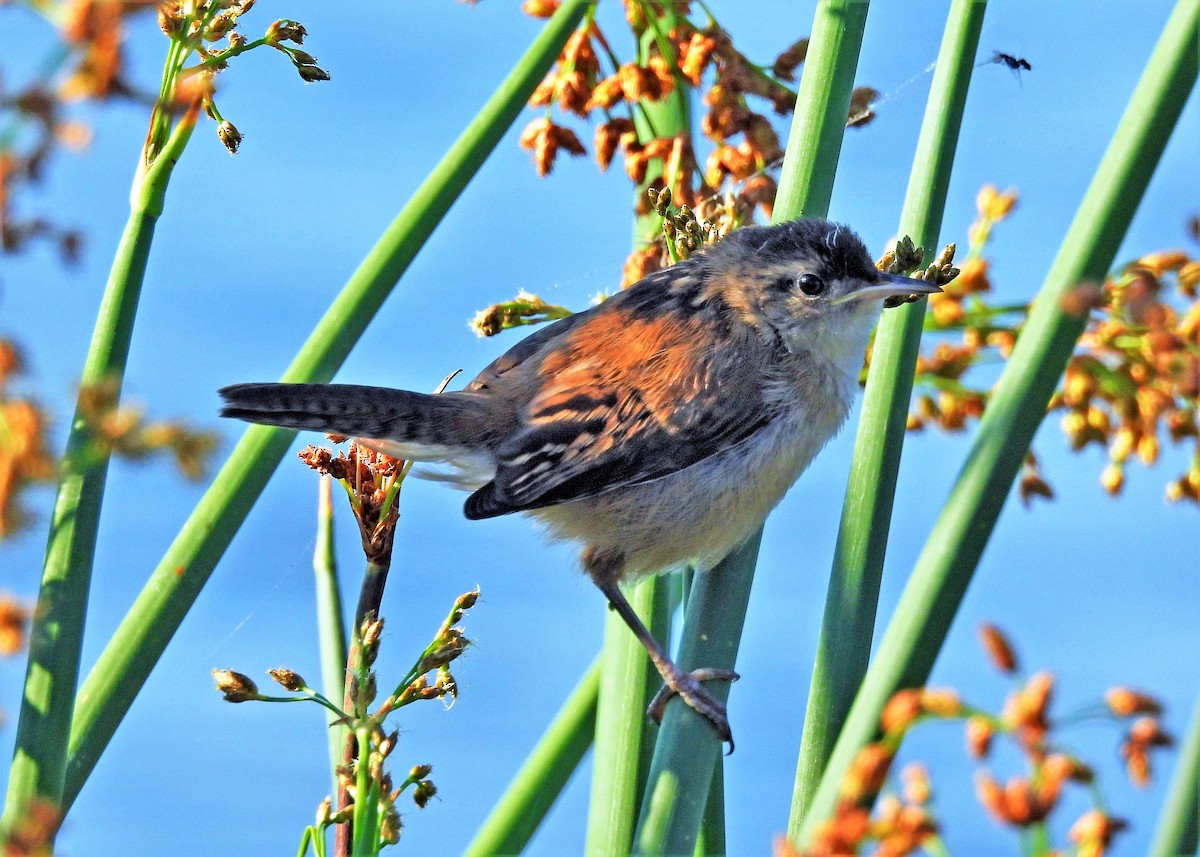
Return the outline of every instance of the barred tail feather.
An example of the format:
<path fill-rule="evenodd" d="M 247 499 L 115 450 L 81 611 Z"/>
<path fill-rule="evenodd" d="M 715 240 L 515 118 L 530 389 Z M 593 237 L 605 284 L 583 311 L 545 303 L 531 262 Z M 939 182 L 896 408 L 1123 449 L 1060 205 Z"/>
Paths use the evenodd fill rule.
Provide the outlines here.
<path fill-rule="evenodd" d="M 403 444 L 446 448 L 486 444 L 488 425 L 486 409 L 478 397 L 468 393 L 433 395 L 387 388 L 353 385 L 247 383 L 224 387 L 219 392 L 225 403 L 220 415 L 256 423 L 358 437 L 387 439 Z"/>

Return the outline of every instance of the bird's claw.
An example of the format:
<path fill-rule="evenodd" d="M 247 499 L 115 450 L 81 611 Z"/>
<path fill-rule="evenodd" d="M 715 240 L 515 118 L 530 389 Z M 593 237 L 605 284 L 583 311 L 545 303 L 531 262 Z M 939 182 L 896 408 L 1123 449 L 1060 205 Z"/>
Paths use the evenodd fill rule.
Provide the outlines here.
<path fill-rule="evenodd" d="M 676 694 L 691 708 L 708 720 L 721 740 L 729 743 L 728 755 L 733 752 L 734 746 L 725 706 L 703 686 L 703 682 L 715 680 L 737 681 L 740 676 L 732 670 L 713 668 L 703 668 L 688 672 L 677 667 L 668 674 L 664 673 L 664 684 L 651 700 L 646 713 L 651 720 L 660 726 L 667 702 Z"/>

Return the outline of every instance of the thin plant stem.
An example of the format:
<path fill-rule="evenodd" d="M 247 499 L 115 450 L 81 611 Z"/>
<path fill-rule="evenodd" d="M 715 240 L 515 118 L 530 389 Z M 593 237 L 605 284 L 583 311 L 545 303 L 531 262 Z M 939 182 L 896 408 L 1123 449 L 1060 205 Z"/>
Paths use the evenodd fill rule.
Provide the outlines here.
<path fill-rule="evenodd" d="M 179 120 L 158 161 L 139 165 L 130 196 L 130 214 L 115 253 L 80 380 L 81 389 L 63 457 L 38 598 L 38 609 L 34 615 L 26 677 L 2 824 L 7 828 L 24 816 L 35 796 L 57 807 L 63 806 L 68 763 L 68 745 L 99 522 L 110 454 L 95 441 L 84 417 L 84 392 L 101 384 L 112 385 L 114 397 L 120 395 L 138 304 L 154 233 L 173 166 L 190 138 L 199 112 L 197 103 Z"/>
<path fill-rule="evenodd" d="M 344 691 L 347 657 L 346 635 L 334 547 L 333 524 L 333 511 L 331 499 L 332 478 L 324 473 L 320 478 L 317 538 L 314 553 L 314 569 L 316 588 L 317 624 L 322 677 L 322 692 L 329 699 L 337 699 Z M 348 730 L 343 724 L 331 723 L 328 729 L 333 794 L 337 793 L 338 781 L 336 769 L 342 762 L 342 749 L 348 736 Z"/>
<path fill-rule="evenodd" d="M 610 610 L 605 621 L 604 643 L 601 654 L 602 671 L 594 737 L 594 759 L 584 853 L 589 857 L 616 857 L 629 854 L 636 817 L 637 798 L 640 793 L 639 764 L 647 699 L 645 688 L 653 672 L 645 651 L 617 614 Z M 655 597 L 655 580 L 648 577 L 625 591 L 631 605 L 645 623 L 651 626 Z"/>
<path fill-rule="evenodd" d="M 518 854 L 524 849 L 592 745 L 594 734 L 602 664 L 598 656 L 563 705 L 463 853 L 463 857 L 489 857 L 500 854 Z"/>
<path fill-rule="evenodd" d="M 1194 855 L 1200 847 L 1200 698 L 1198 698 L 1175 765 L 1148 855 L 1152 857 L 1174 857 L 1185 854 Z"/>
<path fill-rule="evenodd" d="M 1080 283 L 1104 279 L 1196 80 L 1198 60 L 1196 33 L 1200 18 L 1199 0 L 1179 0 L 1170 17 L 1041 288 L 1027 322 L 994 391 L 963 466 L 915 566 L 847 718 L 798 835 L 800 844 L 808 843 L 818 824 L 833 815 L 843 775 L 859 749 L 873 739 L 884 703 L 899 689 L 924 685 L 1060 377 L 1086 323 L 1086 316 L 1065 312 L 1064 297 Z"/>
<path fill-rule="evenodd" d="M 640 813 L 634 854 L 672 855 L 693 853 L 709 800 L 710 790 L 722 746 L 708 721 L 677 700 L 667 706 Z M 752 569 L 762 536 L 759 532 L 713 569 L 696 575 L 689 595 L 677 663 L 686 670 L 702 667 L 733 669 L 745 616 L 745 609 L 725 610 L 724 603 L 747 604 L 753 575 L 745 570 Z M 713 682 L 708 689 L 722 702 L 727 700 L 730 688 L 729 682 Z M 688 633 L 688 628 L 705 628 L 704 633 Z"/>
<path fill-rule="evenodd" d="M 828 209 L 869 4 L 852 0 L 824 0 L 817 7 L 773 215 L 775 223 L 803 216 L 824 216 Z M 688 707 L 677 702 L 667 706 L 643 800 L 636 841 L 642 853 L 692 853 L 700 829 L 720 744 L 708 723 Z M 712 667 L 732 669 L 746 612 L 762 529 L 712 570 L 697 575 L 689 595 L 679 659 L 683 668 Z M 724 696 L 729 688 L 716 685 L 713 691 Z"/>
<path fill-rule="evenodd" d="M 885 312 L 878 326 L 856 439 L 807 703 L 788 830 L 797 831 L 868 664 L 889 525 L 926 302 L 921 300 Z M 914 160 L 898 231 L 925 249 L 926 261 L 931 261 L 938 238 L 962 116 L 986 5 L 975 0 L 954 0 L 949 13 Z"/>
<path fill-rule="evenodd" d="M 726 839 L 724 789 L 724 757 L 718 756 L 716 760 L 700 831 L 693 857 L 723 857 L 726 853 Z"/>
<path fill-rule="evenodd" d="M 353 635 L 345 663 L 343 695 L 343 710 L 358 717 L 365 717 L 366 711 L 359 711 L 359 689 L 367 679 L 369 667 L 365 662 L 362 635 L 365 620 L 378 618 L 391 560 L 391 542 L 389 537 L 386 551 L 373 551 L 375 561 L 367 561 L 353 621 Z M 341 765 L 357 769 L 357 779 L 351 824 L 339 824 L 336 829 L 334 854 L 343 857 L 360 854 L 359 846 L 366 832 L 359 827 L 368 803 L 364 786 L 367 768 L 364 752 L 369 750 L 371 730 L 360 728 L 345 737 L 341 752 Z M 352 805 L 347 780 L 340 780 L 336 788 L 335 811 L 340 811 Z M 350 850 L 352 840 L 354 851 Z"/>
<path fill-rule="evenodd" d="M 606 620 L 602 656 L 603 672 L 596 726 L 595 750 L 585 850 L 588 857 L 624 857 L 629 854 L 638 807 L 641 802 L 655 731 L 645 718 L 645 708 L 657 685 L 658 675 L 650 666 L 644 649 L 617 615 L 611 612 Z M 678 79 L 670 97 L 662 102 L 640 102 L 634 112 L 635 127 L 641 141 L 687 133 L 689 124 L 690 89 L 682 79 Z M 669 639 L 671 610 L 666 609 L 663 586 L 652 578 L 632 585 L 626 595 L 652 633 L 660 640 Z M 647 8 L 647 16 L 654 26 L 648 26 L 639 44 L 639 62 L 646 63 L 652 44 L 663 48 L 660 31 L 673 25 L 677 13 L 666 7 L 659 16 Z M 658 218 L 652 214 L 634 220 L 634 246 L 640 247 L 655 236 L 659 227 Z M 653 164 L 637 193 L 644 193 L 647 183 L 663 175 L 663 164 Z"/>
<path fill-rule="evenodd" d="M 120 722 L 290 444 L 295 432 L 259 426 L 248 428 L 216 478 L 193 511 L 100 656 L 79 692 L 71 731 L 70 758 L 62 800 L 64 811 L 74 800 Z M 343 288 L 282 378 L 292 382 L 330 380 L 420 248 L 514 121 L 590 4 L 585 0 L 566 0 L 504 81 L 406 205 Z"/>
<path fill-rule="evenodd" d="M 811 30 L 810 46 L 805 60 L 772 219 L 776 223 L 803 217 L 823 217 L 827 215 L 833 188 L 869 5 L 865 0 L 823 0 L 817 5 Z"/>

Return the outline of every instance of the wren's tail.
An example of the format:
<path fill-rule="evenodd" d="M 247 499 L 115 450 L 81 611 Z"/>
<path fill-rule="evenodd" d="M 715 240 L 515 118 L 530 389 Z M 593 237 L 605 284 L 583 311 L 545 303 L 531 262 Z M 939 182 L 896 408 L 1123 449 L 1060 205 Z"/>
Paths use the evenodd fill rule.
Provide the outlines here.
<path fill-rule="evenodd" d="M 471 393 L 433 395 L 379 387 L 332 384 L 243 383 L 224 387 L 219 392 L 225 402 L 221 415 L 251 422 L 297 429 L 307 429 L 356 437 L 386 439 L 402 444 L 445 448 L 487 446 L 490 425 L 487 410 L 481 398 Z"/>

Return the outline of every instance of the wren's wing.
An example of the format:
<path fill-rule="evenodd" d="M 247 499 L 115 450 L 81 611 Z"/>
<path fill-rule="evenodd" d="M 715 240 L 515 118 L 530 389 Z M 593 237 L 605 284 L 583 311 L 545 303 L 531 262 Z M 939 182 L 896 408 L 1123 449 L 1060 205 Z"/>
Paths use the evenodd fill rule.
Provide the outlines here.
<path fill-rule="evenodd" d="M 536 355 L 554 340 L 564 336 L 571 330 L 600 310 L 602 305 L 566 317 L 544 326 L 522 339 L 506 352 L 483 369 L 464 389 L 468 391 L 487 390 L 503 375 Z"/>
<path fill-rule="evenodd" d="M 501 374 L 516 364 L 501 365 L 511 355 L 517 362 L 536 361 L 540 385 L 520 417 L 521 427 L 496 449 L 496 478 L 467 499 L 466 516 L 475 519 L 557 504 L 656 479 L 696 463 L 745 438 L 763 426 L 769 417 L 763 402 L 760 369 L 750 361 L 737 360 L 727 327 L 714 349 L 700 350 L 695 345 L 718 327 L 697 314 L 653 312 L 629 290 L 597 308 L 557 323 L 535 335 L 547 335 L 524 353 L 508 355 L 488 369 Z M 556 332 L 553 328 L 573 322 Z"/>

